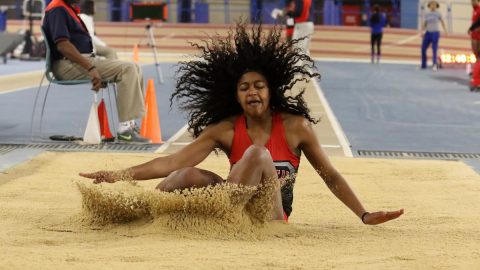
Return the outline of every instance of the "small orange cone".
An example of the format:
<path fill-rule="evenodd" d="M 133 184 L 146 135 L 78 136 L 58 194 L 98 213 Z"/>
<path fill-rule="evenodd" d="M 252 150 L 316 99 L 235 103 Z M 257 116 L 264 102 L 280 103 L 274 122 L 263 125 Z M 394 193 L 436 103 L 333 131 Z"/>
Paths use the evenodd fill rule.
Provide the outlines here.
<path fill-rule="evenodd" d="M 105 105 L 104 99 L 102 97 L 102 100 L 98 106 L 98 115 L 100 126 L 100 128 L 102 139 L 112 139 L 114 135 L 112 135 L 109 127 L 108 116 Z"/>
<path fill-rule="evenodd" d="M 133 53 L 133 61 L 136 63 L 140 62 L 139 61 L 139 51 L 138 44 L 134 44 Z"/>
<path fill-rule="evenodd" d="M 152 143 L 163 143 L 161 136 L 160 122 L 154 85 L 154 79 L 149 79 L 148 81 L 146 94 L 145 99 L 145 110 L 146 112 L 144 117 L 143 117 L 140 131 L 140 135 L 141 135 L 152 140 Z"/>

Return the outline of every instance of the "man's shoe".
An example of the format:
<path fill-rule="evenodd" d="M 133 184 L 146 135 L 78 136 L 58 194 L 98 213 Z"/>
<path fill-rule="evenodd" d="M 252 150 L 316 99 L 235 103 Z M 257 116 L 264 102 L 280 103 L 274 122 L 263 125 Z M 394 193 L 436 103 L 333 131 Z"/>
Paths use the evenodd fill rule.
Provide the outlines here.
<path fill-rule="evenodd" d="M 130 129 L 126 131 L 121 133 L 117 133 L 117 138 L 118 142 L 128 143 L 132 143 L 145 144 L 151 143 L 151 140 L 143 137 L 134 130 L 132 129 Z"/>

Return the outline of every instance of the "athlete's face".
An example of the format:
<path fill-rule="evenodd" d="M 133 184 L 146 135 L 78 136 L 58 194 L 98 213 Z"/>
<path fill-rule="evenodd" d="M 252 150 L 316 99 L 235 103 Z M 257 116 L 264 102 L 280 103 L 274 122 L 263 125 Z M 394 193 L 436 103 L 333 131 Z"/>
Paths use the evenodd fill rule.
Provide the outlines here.
<path fill-rule="evenodd" d="M 437 9 L 437 5 L 438 5 L 435 1 L 431 1 L 430 3 L 429 1 L 428 7 L 429 7 L 431 11 L 435 11 Z"/>
<path fill-rule="evenodd" d="M 265 114 L 268 110 L 269 112 L 270 92 L 266 78 L 261 74 L 257 72 L 247 72 L 240 78 L 237 84 L 237 92 L 236 90 L 237 100 L 246 114 L 255 117 L 260 117 Z"/>

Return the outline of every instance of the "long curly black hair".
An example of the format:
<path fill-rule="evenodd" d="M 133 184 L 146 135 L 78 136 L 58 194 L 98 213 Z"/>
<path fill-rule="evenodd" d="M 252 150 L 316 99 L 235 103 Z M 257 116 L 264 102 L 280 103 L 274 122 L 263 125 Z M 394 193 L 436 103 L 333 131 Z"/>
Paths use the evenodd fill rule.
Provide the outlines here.
<path fill-rule="evenodd" d="M 247 24 L 243 22 L 238 22 L 235 31 L 230 30 L 226 38 L 212 37 L 208 40 L 203 40 L 202 44 L 192 43 L 191 45 L 201 50 L 198 60 L 181 62 L 177 74 L 179 78 L 174 92 L 170 98 L 171 107 L 174 99 L 180 102 L 180 108 L 188 113 L 188 126 L 194 137 L 198 137 L 205 127 L 231 116 L 241 114 L 243 111 L 236 99 L 236 85 L 241 76 L 248 71 L 256 71 L 262 74 L 267 80 L 271 98 L 270 106 L 273 111 L 286 112 L 296 115 L 302 115 L 312 123 L 319 122 L 310 116 L 309 111 L 303 98 L 304 89 L 296 96 L 286 93 L 297 81 L 307 81 L 312 78 L 321 76 L 317 72 L 313 60 L 294 45 L 300 40 L 285 41 L 281 40 L 281 28 L 273 27 L 270 31 L 264 32 L 261 24 L 254 25 L 247 32 Z"/>

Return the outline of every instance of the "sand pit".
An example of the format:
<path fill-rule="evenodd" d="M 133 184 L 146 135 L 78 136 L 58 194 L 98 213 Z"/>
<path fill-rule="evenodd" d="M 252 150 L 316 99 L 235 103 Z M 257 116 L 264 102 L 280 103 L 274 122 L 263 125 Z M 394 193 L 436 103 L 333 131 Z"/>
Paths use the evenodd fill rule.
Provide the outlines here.
<path fill-rule="evenodd" d="M 333 163 L 344 175 L 368 210 L 393 210 L 404 207 L 406 212 L 400 219 L 378 226 L 366 226 L 333 196 L 303 158 L 295 189 L 294 210 L 289 223 L 253 224 L 240 214 L 226 225 L 217 219 L 208 218 L 204 214 L 194 217 L 178 214 L 173 216 L 161 215 L 152 218 L 141 214 L 132 221 L 123 223 L 92 223 L 82 208 L 82 196 L 76 184 L 83 181 L 77 174 L 81 171 L 122 168 L 152 159 L 153 155 L 147 154 L 63 153 L 50 152 L 0 174 L 0 269 L 241 269 L 478 269 L 480 261 L 480 177 L 462 162 L 332 158 Z M 212 169 L 224 177 L 228 172 L 228 163 L 224 156 L 211 156 L 199 167 Z M 159 181 L 146 181 L 139 183 L 132 189 L 146 195 Z M 118 190 L 130 188 L 126 182 L 98 188 Z M 91 187 L 89 181 L 85 179 L 85 187 Z"/>

